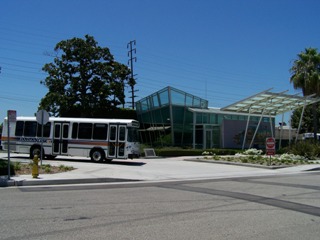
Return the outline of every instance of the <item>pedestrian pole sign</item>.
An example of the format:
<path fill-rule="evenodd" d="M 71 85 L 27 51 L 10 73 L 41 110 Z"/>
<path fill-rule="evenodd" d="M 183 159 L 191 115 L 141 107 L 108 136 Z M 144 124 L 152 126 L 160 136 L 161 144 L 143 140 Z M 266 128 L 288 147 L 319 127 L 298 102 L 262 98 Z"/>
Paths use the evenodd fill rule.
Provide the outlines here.
<path fill-rule="evenodd" d="M 14 110 L 8 110 L 7 113 L 7 133 L 8 141 L 7 139 L 8 149 L 8 180 L 10 180 L 10 148 L 11 150 L 10 143 L 10 122 L 16 122 L 16 111 Z"/>
<path fill-rule="evenodd" d="M 273 156 L 271 155 L 275 155 L 275 147 L 276 145 L 275 138 L 271 137 L 267 137 L 269 138 L 266 138 L 266 155 Z"/>
<path fill-rule="evenodd" d="M 49 115 L 47 111 L 43 110 L 39 110 L 36 115 L 36 119 L 39 125 L 40 123 L 41 127 L 41 142 L 40 159 L 40 164 L 42 167 L 42 161 L 44 156 L 43 155 L 43 139 L 44 125 L 48 123 L 49 119 Z"/>

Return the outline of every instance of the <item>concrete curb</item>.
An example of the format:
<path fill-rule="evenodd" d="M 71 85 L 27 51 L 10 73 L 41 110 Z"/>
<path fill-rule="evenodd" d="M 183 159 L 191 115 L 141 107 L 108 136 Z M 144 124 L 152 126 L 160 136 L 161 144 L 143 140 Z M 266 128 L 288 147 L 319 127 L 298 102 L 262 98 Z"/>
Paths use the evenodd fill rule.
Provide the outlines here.
<path fill-rule="evenodd" d="M 223 164 L 239 166 L 251 167 L 258 168 L 268 169 L 272 170 L 279 169 L 283 168 L 292 167 L 292 165 L 285 165 L 277 166 L 275 165 L 271 166 L 252 164 L 248 163 L 244 163 L 228 161 L 219 160 L 203 159 L 199 159 L 195 158 L 197 159 L 184 159 L 184 161 L 188 161 L 199 162 L 208 163 Z"/>
<path fill-rule="evenodd" d="M 39 179 L 25 180 L 16 180 L 12 179 L 8 180 L 1 180 L 0 183 L 0 187 L 24 186 L 31 186 L 48 185 L 52 185 L 73 184 L 81 184 L 102 183 L 106 183 L 127 182 L 137 182 L 141 180 L 124 179 L 116 178 L 88 178 L 86 179 L 49 179 L 43 180 Z"/>
<path fill-rule="evenodd" d="M 10 180 L 2 178 L 0 178 L 0 187 L 7 187 L 14 186 L 14 182 L 16 182 L 14 180 Z"/>

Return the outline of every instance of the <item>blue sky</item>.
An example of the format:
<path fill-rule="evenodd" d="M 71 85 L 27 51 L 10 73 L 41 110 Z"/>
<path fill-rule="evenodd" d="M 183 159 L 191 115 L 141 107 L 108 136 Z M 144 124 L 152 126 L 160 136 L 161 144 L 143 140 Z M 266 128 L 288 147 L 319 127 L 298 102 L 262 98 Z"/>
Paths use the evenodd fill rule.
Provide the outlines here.
<path fill-rule="evenodd" d="M 85 34 L 93 35 L 101 47 L 108 47 L 118 62 L 128 64 L 127 43 L 132 40 L 136 40 L 136 54 L 137 60 L 134 64 L 134 73 L 137 74 L 136 101 L 167 86 L 174 87 L 208 100 L 211 107 L 223 107 L 272 87 L 274 92 L 290 91 L 287 93 L 296 93 L 289 81 L 290 75 L 289 70 L 298 53 L 309 47 L 319 48 L 320 31 L 319 26 L 320 0 L 206 0 L 163 0 L 159 1 L 143 0 L 27 0 L 2 0 L 0 11 L 0 64 L 1 68 L 0 79 L 0 118 L 4 119 L 9 109 L 17 110 L 17 115 L 30 116 L 36 112 L 40 100 L 48 91 L 40 82 L 46 75 L 40 70 L 44 64 L 53 61 L 53 48 L 59 41 L 77 37 L 83 38 Z"/>

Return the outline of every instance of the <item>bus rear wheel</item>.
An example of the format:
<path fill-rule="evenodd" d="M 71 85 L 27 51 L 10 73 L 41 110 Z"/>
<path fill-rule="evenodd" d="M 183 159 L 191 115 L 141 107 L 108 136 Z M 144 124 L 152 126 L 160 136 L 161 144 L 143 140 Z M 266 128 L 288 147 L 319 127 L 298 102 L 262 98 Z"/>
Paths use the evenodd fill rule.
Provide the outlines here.
<path fill-rule="evenodd" d="M 100 149 L 93 149 L 90 154 L 91 160 L 91 161 L 96 162 L 101 162 L 105 159 L 105 155 L 104 151 L 103 151 Z"/>
<path fill-rule="evenodd" d="M 31 148 L 30 153 L 30 159 L 33 159 L 35 155 L 37 155 L 39 159 L 41 156 L 40 157 L 41 153 L 41 147 L 39 146 L 35 146 Z M 42 150 L 42 154 L 44 153 Z"/>

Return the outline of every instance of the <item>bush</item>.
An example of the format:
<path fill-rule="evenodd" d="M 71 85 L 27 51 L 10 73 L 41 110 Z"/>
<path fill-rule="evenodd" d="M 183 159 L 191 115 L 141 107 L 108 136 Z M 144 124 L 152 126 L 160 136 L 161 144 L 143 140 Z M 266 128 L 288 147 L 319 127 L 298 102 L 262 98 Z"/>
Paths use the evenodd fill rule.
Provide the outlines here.
<path fill-rule="evenodd" d="M 286 153 L 282 154 L 279 158 L 280 161 L 291 161 L 302 160 L 306 160 L 303 156 L 297 155 Z"/>
<path fill-rule="evenodd" d="M 171 146 L 172 144 L 172 139 L 171 134 L 167 134 L 167 135 L 160 136 L 157 140 L 153 142 L 153 144 L 154 146 L 163 147 Z"/>
<path fill-rule="evenodd" d="M 307 159 L 313 160 L 320 157 L 320 145 L 318 142 L 306 141 L 300 141 L 290 147 L 286 148 L 287 152 L 290 154 L 292 154 L 302 156 Z"/>
<path fill-rule="evenodd" d="M 235 155 L 240 150 L 232 149 L 206 149 L 205 151 L 201 149 L 188 149 L 177 147 L 165 147 L 163 148 L 157 148 L 156 147 L 155 152 L 157 156 L 167 157 L 186 156 L 199 156 L 204 155 L 202 156 L 209 155 L 207 156 L 220 155 Z"/>
<path fill-rule="evenodd" d="M 156 154 L 157 156 L 168 157 L 185 156 L 198 156 L 202 155 L 203 150 L 197 149 L 190 149 L 172 148 L 163 148 L 159 149 L 155 149 Z"/>
<path fill-rule="evenodd" d="M 0 176 L 3 176 L 8 175 L 8 161 L 6 160 L 0 159 Z M 13 163 L 11 161 L 10 166 L 10 175 L 15 175 L 15 171 Z"/>
<path fill-rule="evenodd" d="M 237 153 L 242 150 L 234 149 L 208 149 L 204 151 L 203 151 L 201 155 L 233 155 L 237 154 Z"/>
<path fill-rule="evenodd" d="M 73 170 L 73 167 L 63 165 L 59 165 L 58 169 L 59 167 L 59 170 L 64 171 L 68 171 Z"/>
<path fill-rule="evenodd" d="M 254 148 L 250 148 L 252 149 L 248 149 L 241 154 L 248 155 L 260 155 L 264 152 L 261 150 L 256 149 Z"/>
<path fill-rule="evenodd" d="M 244 163 L 248 163 L 248 159 L 241 159 L 241 162 Z"/>
<path fill-rule="evenodd" d="M 43 169 L 46 173 L 50 173 L 51 171 L 51 165 L 49 164 L 43 164 L 44 165 L 40 166 L 42 170 Z"/>
<path fill-rule="evenodd" d="M 21 170 L 22 166 L 21 168 L 21 163 L 19 162 L 14 162 L 14 169 L 18 171 Z"/>

